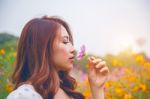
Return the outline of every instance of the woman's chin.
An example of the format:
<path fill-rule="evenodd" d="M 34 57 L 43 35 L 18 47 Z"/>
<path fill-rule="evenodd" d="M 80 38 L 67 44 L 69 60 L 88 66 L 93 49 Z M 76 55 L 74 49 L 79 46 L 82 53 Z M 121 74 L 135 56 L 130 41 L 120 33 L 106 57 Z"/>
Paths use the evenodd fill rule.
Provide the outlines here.
<path fill-rule="evenodd" d="M 67 71 L 71 71 L 73 68 L 73 64 L 70 64 L 67 68 L 66 67 Z"/>

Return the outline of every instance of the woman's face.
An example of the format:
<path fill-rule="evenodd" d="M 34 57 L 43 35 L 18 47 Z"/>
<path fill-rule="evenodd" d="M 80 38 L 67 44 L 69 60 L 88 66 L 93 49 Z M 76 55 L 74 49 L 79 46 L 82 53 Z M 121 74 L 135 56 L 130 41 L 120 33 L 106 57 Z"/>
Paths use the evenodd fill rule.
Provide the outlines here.
<path fill-rule="evenodd" d="M 54 51 L 53 55 L 54 63 L 58 71 L 61 70 L 66 71 L 70 71 L 73 67 L 74 55 L 74 51 L 75 51 L 73 46 L 69 38 L 70 38 L 68 33 L 64 27 L 62 26 L 60 26 L 60 29 L 59 29 L 55 39 L 54 42 Z"/>

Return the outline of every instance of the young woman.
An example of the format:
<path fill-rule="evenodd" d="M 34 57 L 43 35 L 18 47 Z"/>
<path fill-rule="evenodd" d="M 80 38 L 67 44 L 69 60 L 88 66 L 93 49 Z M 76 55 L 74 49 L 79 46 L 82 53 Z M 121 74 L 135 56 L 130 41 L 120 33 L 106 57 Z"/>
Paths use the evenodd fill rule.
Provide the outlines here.
<path fill-rule="evenodd" d="M 73 40 L 71 32 L 69 27 L 65 21 L 57 17 L 47 17 L 45 16 L 41 18 L 36 18 L 29 21 L 25 26 L 22 31 L 19 41 L 17 53 L 17 58 L 16 67 L 13 74 L 12 78 L 14 85 L 15 83 L 15 88 L 7 97 L 7 99 L 63 99 L 84 99 L 84 96 L 80 93 L 76 91 L 75 92 L 76 83 L 75 79 L 69 75 L 69 73 L 73 67 L 73 62 L 75 57 L 74 52 L 75 50 L 73 46 Z M 108 68 L 104 60 L 98 59 L 94 57 L 89 57 L 89 69 L 88 76 L 91 89 L 91 92 L 93 99 L 104 99 L 104 97 L 103 86 L 107 78 L 108 74 Z"/>

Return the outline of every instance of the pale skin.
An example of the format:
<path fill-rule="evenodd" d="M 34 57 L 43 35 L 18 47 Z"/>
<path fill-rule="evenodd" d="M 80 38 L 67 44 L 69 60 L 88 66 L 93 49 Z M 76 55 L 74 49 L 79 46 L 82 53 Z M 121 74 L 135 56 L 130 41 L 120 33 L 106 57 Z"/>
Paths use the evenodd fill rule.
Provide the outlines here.
<path fill-rule="evenodd" d="M 69 71 L 73 68 L 73 64 L 74 52 L 75 50 L 72 44 L 69 39 L 69 36 L 66 30 L 62 25 L 58 34 L 55 39 L 54 44 L 55 45 L 54 48 L 54 62 L 58 71 L 60 70 L 64 70 Z M 91 57 L 89 57 L 88 62 L 89 66 L 88 75 L 90 87 L 91 89 L 92 99 L 104 99 L 104 95 L 103 86 L 106 81 L 108 76 L 109 70 L 106 64 L 106 62 L 99 58 Z M 59 89 L 56 94 L 55 93 L 54 99 L 60 99 L 61 96 L 61 99 L 71 99 L 60 87 Z"/>
<path fill-rule="evenodd" d="M 93 99 L 104 99 L 104 95 L 103 86 L 106 81 L 108 77 L 109 70 L 106 64 L 106 62 L 101 59 L 93 57 L 90 57 L 88 61 L 89 63 L 89 68 L 88 77 L 91 90 L 92 96 Z"/>

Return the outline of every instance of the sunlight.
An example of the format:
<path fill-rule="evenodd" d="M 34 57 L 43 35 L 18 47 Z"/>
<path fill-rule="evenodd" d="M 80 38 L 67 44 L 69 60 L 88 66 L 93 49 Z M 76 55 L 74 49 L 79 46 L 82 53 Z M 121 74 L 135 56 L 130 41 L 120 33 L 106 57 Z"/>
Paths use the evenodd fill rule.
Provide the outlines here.
<path fill-rule="evenodd" d="M 122 37 L 119 37 L 118 40 L 119 42 L 118 43 L 121 49 L 122 49 L 133 46 L 134 41 L 131 36 L 127 35 L 122 35 Z"/>
<path fill-rule="evenodd" d="M 127 33 L 122 33 L 118 34 L 116 38 L 112 41 L 112 46 L 115 48 L 113 48 L 116 53 L 117 51 L 117 53 L 128 48 L 132 48 L 133 51 L 133 49 L 137 49 L 137 47 L 135 41 L 135 37 L 134 39 L 135 36 L 131 34 Z"/>

